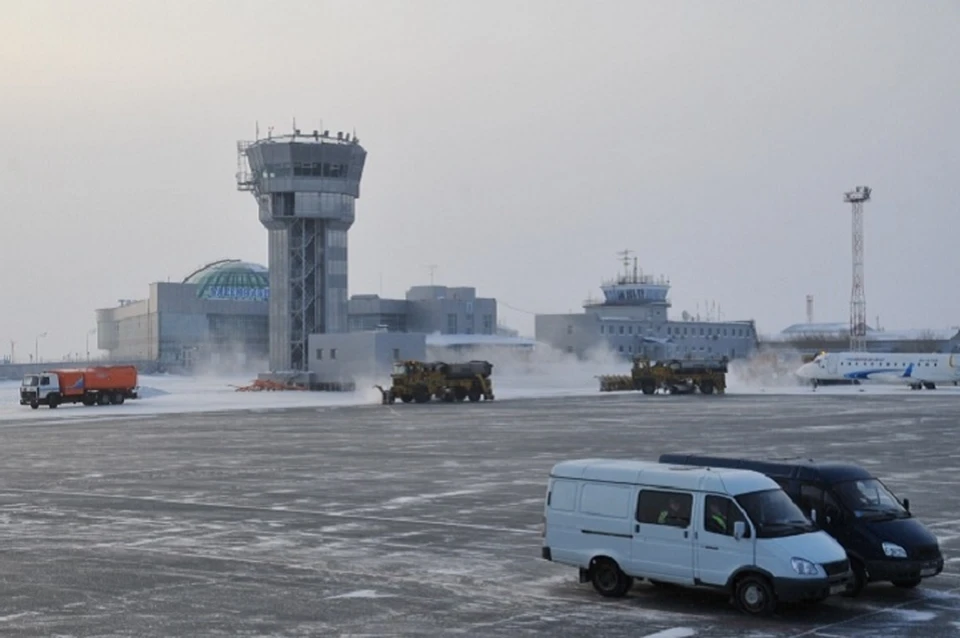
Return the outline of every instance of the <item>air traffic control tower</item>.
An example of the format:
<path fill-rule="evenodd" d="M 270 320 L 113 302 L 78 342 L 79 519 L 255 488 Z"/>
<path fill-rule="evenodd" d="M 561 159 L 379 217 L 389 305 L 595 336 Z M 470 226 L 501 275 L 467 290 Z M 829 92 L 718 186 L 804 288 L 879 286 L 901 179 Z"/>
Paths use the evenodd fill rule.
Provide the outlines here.
<path fill-rule="evenodd" d="M 271 372 L 306 372 L 308 368 L 307 338 L 312 334 L 347 332 L 347 232 L 355 219 L 355 206 L 366 155 L 357 138 L 340 132 L 334 137 L 327 131 L 304 134 L 295 128 L 292 134 L 238 142 L 237 189 L 251 192 L 257 201 L 260 221 L 268 229 L 269 305 L 269 363 Z"/>

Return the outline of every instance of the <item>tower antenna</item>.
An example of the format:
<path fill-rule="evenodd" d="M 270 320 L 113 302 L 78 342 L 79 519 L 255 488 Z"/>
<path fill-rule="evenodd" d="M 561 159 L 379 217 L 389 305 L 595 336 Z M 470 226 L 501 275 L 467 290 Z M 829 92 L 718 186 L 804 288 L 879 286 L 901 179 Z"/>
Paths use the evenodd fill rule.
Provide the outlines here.
<path fill-rule="evenodd" d="M 844 201 L 852 205 L 852 280 L 850 310 L 850 349 L 854 352 L 862 352 L 866 350 L 866 305 L 864 285 L 864 245 L 863 204 L 871 199 L 872 188 L 865 186 L 857 186 L 855 190 L 844 193 Z"/>
<path fill-rule="evenodd" d="M 435 264 L 431 264 L 424 267 L 429 271 L 430 275 L 430 285 L 433 286 L 434 284 L 434 273 L 438 266 Z"/>
<path fill-rule="evenodd" d="M 618 252 L 617 255 L 621 257 L 624 267 L 624 280 L 630 279 L 629 278 L 630 255 L 634 252 L 628 249 Z"/>

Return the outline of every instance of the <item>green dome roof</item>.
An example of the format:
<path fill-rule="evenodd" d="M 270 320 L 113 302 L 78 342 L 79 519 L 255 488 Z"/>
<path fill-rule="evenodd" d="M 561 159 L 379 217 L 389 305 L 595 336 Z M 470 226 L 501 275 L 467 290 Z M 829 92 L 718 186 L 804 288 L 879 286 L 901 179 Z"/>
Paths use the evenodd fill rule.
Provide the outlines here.
<path fill-rule="evenodd" d="M 213 299 L 222 299 L 264 301 L 268 298 L 269 288 L 268 270 L 264 266 L 239 260 L 221 260 L 207 265 L 187 276 L 182 283 L 199 285 L 198 297 Z"/>

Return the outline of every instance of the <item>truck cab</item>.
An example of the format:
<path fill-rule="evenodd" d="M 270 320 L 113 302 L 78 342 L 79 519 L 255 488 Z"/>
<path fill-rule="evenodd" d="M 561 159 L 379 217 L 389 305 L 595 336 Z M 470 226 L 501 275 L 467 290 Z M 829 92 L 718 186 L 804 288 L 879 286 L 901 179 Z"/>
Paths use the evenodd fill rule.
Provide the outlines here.
<path fill-rule="evenodd" d="M 38 374 L 31 374 L 25 375 L 21 383 L 20 394 L 20 405 L 30 405 L 31 408 L 36 409 L 42 404 L 50 403 L 51 407 L 55 407 L 58 397 L 62 394 L 58 374 L 45 372 Z M 53 403 L 49 402 L 53 394 Z"/>
<path fill-rule="evenodd" d="M 915 587 L 924 579 L 940 574 L 945 566 L 937 537 L 910 513 L 909 499 L 900 499 L 877 478 L 864 468 L 852 463 L 816 461 L 812 459 L 781 459 L 761 460 L 689 454 L 663 454 L 659 460 L 664 463 L 745 469 L 761 472 L 775 481 L 800 508 L 809 517 L 843 546 L 848 555 L 854 576 L 846 592 L 848 596 L 857 596 L 868 583 L 888 581 L 898 587 L 907 589 Z"/>

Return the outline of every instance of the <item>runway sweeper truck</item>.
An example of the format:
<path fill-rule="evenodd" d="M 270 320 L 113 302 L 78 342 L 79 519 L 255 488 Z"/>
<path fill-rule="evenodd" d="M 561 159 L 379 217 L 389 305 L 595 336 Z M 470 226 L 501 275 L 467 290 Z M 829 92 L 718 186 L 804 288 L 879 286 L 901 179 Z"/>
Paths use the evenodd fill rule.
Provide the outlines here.
<path fill-rule="evenodd" d="M 78 369 L 54 369 L 25 375 L 20 386 L 20 404 L 36 409 L 41 405 L 46 405 L 53 409 L 64 403 L 81 403 L 86 406 L 114 404 L 122 404 L 125 400 L 138 398 L 138 373 L 135 366 L 101 366 Z"/>

